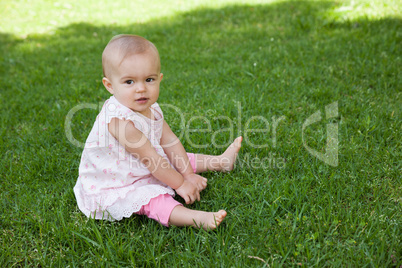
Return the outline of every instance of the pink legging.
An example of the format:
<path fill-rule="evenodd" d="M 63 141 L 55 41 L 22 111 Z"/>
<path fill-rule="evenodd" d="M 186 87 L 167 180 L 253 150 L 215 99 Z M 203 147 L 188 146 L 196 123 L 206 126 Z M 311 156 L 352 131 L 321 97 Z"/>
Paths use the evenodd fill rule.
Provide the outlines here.
<path fill-rule="evenodd" d="M 148 204 L 142 206 L 140 210 L 135 214 L 141 215 L 145 215 L 149 218 L 153 219 L 157 221 L 163 225 L 169 227 L 169 220 L 172 210 L 178 205 L 183 205 L 174 199 L 171 195 L 167 194 L 163 194 L 151 199 Z M 195 155 L 191 153 L 187 153 L 191 165 L 195 173 L 196 171 L 195 162 Z"/>

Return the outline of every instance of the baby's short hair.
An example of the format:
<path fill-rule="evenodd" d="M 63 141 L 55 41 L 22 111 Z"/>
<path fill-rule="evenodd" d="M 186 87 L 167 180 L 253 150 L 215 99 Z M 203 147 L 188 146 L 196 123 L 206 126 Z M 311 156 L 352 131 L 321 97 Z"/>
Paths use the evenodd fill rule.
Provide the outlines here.
<path fill-rule="evenodd" d="M 150 49 L 154 50 L 157 56 L 159 64 L 159 71 L 160 69 L 160 60 L 158 51 L 155 45 L 151 42 L 143 37 L 135 35 L 126 34 L 122 34 L 113 37 L 109 42 L 105 48 L 102 55 L 102 63 L 103 73 L 104 77 L 107 77 L 108 69 L 111 64 L 117 64 L 118 67 L 125 58 L 132 55 L 139 54 L 143 53 Z"/>

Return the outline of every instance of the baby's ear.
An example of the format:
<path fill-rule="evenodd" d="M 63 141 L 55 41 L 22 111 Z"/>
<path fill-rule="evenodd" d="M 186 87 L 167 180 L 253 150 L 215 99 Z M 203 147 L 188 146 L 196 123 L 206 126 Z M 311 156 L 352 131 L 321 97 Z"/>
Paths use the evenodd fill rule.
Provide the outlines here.
<path fill-rule="evenodd" d="M 113 89 L 112 84 L 108 78 L 104 77 L 102 80 L 103 84 L 108 91 L 112 94 L 114 94 L 114 90 Z"/>
<path fill-rule="evenodd" d="M 162 81 L 163 75 L 163 73 L 160 73 L 160 81 Z"/>

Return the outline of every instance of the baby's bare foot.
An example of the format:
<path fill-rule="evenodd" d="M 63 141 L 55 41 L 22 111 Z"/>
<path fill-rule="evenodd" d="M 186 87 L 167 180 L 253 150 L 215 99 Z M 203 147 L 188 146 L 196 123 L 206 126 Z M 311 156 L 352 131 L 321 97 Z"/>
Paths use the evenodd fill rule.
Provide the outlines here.
<path fill-rule="evenodd" d="M 211 230 L 215 229 L 221 224 L 225 217 L 226 217 L 227 213 L 225 210 L 220 210 L 217 212 L 204 212 L 198 216 L 200 216 L 196 222 L 195 221 L 196 225 L 195 227 L 202 228 L 205 230 Z"/>
<path fill-rule="evenodd" d="M 217 212 L 208 212 L 189 209 L 181 205 L 174 207 L 171 213 L 169 220 L 169 225 L 182 226 L 192 226 L 198 228 L 202 228 L 205 230 L 212 230 L 217 228 L 223 221 L 227 214 L 226 210 L 220 210 Z"/>
<path fill-rule="evenodd" d="M 220 157 L 220 165 L 222 169 L 222 171 L 227 172 L 233 170 L 236 159 L 239 151 L 241 147 L 242 140 L 243 140 L 242 136 L 238 137 L 234 141 L 226 150 Z"/>

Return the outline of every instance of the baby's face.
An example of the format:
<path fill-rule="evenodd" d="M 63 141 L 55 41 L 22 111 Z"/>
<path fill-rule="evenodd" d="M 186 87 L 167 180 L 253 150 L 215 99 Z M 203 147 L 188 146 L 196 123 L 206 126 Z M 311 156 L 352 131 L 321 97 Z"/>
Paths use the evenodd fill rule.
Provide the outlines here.
<path fill-rule="evenodd" d="M 118 101 L 135 112 L 138 112 L 150 118 L 151 114 L 149 107 L 157 101 L 159 94 L 159 86 L 163 76 L 160 72 L 160 64 L 157 56 L 150 48 L 147 51 L 141 54 L 132 55 L 124 59 L 120 65 L 113 68 L 109 77 L 103 79 L 103 82 L 108 91 L 113 94 Z"/>

